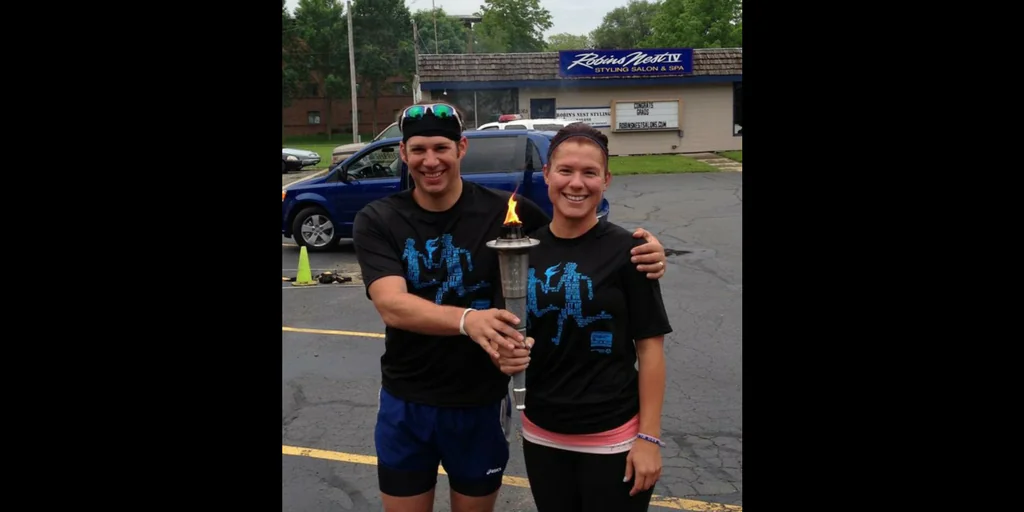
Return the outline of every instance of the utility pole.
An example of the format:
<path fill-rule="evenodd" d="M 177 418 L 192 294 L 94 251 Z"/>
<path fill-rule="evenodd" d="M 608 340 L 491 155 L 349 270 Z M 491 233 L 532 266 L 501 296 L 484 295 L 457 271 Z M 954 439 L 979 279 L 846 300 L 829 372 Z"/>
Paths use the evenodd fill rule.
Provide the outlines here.
<path fill-rule="evenodd" d="M 350 71 L 350 83 L 352 107 L 351 109 L 353 136 L 353 143 L 360 143 L 359 131 L 356 74 L 354 47 L 353 27 L 351 2 L 346 0 L 346 4 L 348 28 L 348 38 Z"/>
<path fill-rule="evenodd" d="M 412 85 L 412 89 L 413 103 L 419 103 L 420 100 L 419 91 L 420 84 L 418 70 L 418 47 L 419 43 L 418 36 L 418 31 L 415 19 L 412 20 L 414 49 L 414 77 Z"/>
<path fill-rule="evenodd" d="M 432 0 L 432 13 L 434 29 L 435 49 L 435 54 L 439 54 L 438 45 L 437 25 L 436 22 L 436 8 L 434 0 Z"/>

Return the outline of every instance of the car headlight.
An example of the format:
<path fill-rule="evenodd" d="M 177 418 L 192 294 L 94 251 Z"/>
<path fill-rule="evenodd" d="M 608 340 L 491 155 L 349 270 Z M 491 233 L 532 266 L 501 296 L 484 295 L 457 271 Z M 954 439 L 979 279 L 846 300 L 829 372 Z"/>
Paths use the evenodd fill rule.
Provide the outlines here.
<path fill-rule="evenodd" d="M 288 155 L 286 158 L 286 160 L 291 161 L 296 161 L 299 159 L 293 155 Z"/>

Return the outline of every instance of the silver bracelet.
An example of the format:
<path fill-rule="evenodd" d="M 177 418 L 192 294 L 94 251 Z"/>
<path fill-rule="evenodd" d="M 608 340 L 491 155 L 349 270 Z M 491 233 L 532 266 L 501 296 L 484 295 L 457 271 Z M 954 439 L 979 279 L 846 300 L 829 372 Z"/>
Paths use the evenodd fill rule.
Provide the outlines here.
<path fill-rule="evenodd" d="M 462 314 L 460 321 L 459 330 L 460 334 L 468 336 L 467 332 L 465 330 L 465 319 L 469 312 L 476 310 L 472 308 L 466 308 Z"/>

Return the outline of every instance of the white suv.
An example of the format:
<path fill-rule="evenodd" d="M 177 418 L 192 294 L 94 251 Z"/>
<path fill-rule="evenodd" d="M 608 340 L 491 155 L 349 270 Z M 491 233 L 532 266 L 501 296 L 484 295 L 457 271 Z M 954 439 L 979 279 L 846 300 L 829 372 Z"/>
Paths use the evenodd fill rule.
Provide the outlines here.
<path fill-rule="evenodd" d="M 544 131 L 557 131 L 564 127 L 576 121 L 553 118 L 546 118 L 544 119 L 524 119 L 505 122 L 493 122 L 484 124 L 477 128 L 477 130 L 509 130 L 522 129 Z"/>
<path fill-rule="evenodd" d="M 332 151 L 332 166 L 344 160 L 370 143 L 351 143 L 338 146 Z M 373 142 L 383 138 L 400 137 L 401 133 L 397 122 L 391 124 L 383 130 L 369 142 Z"/>

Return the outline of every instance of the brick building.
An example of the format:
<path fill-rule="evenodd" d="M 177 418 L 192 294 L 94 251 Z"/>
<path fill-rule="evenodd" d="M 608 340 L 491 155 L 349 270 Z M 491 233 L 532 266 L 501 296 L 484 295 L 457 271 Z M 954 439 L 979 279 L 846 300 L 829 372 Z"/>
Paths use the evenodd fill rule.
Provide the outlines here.
<path fill-rule="evenodd" d="M 315 83 L 308 86 L 305 97 L 295 99 L 289 107 L 283 109 L 283 132 L 285 137 L 309 135 L 326 134 L 328 129 L 327 102 L 323 96 L 322 87 Z M 377 118 L 377 131 L 382 130 L 394 121 L 399 111 L 413 101 L 411 84 L 400 78 L 391 78 L 382 90 L 378 99 Z M 350 136 L 352 123 L 351 112 L 351 95 L 332 100 L 330 121 L 332 133 L 341 134 L 340 142 L 351 142 L 344 136 Z M 363 134 L 373 134 L 373 99 L 361 89 L 357 94 L 359 131 Z"/>

